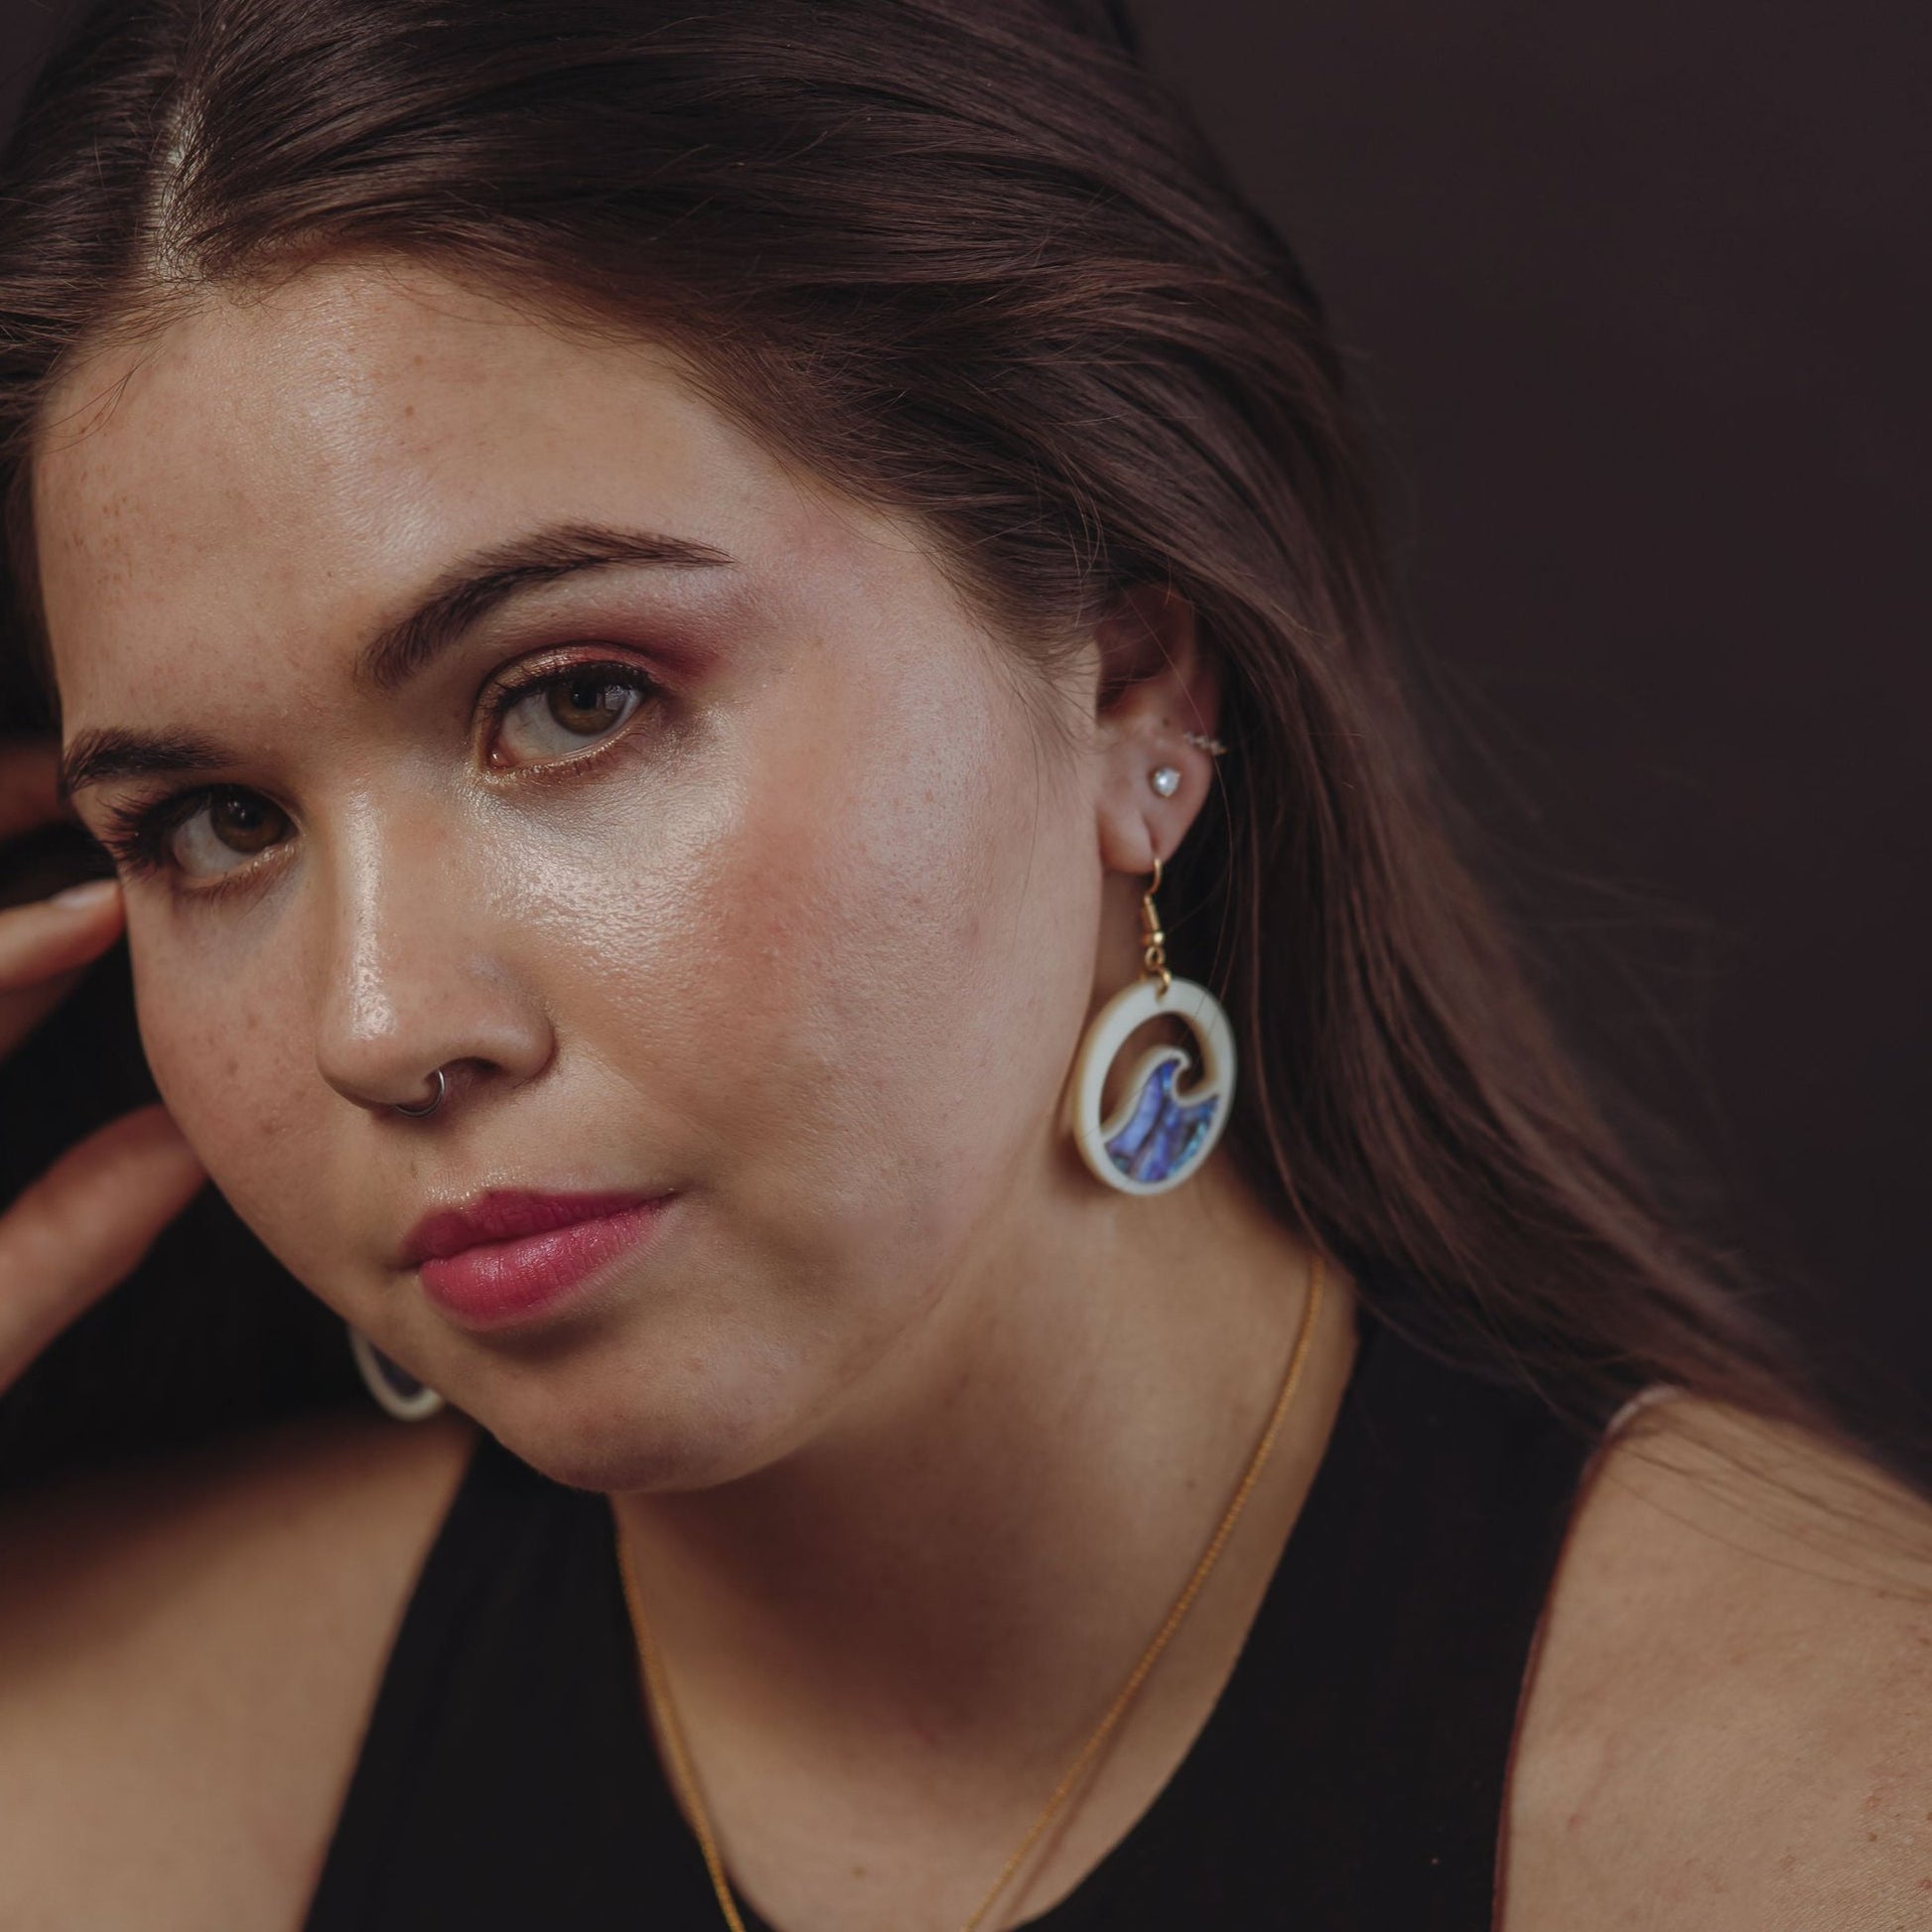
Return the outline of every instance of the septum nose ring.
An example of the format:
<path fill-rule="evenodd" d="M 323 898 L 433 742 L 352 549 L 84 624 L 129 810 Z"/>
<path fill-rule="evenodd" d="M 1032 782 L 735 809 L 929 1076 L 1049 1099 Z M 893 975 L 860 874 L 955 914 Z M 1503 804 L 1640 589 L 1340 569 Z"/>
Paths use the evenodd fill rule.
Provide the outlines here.
<path fill-rule="evenodd" d="M 431 1076 L 435 1084 L 435 1092 L 426 1104 L 418 1106 L 390 1103 L 394 1111 L 411 1118 L 423 1118 L 435 1113 L 444 1101 L 447 1091 L 447 1079 L 443 1069 L 440 1065 Z"/>

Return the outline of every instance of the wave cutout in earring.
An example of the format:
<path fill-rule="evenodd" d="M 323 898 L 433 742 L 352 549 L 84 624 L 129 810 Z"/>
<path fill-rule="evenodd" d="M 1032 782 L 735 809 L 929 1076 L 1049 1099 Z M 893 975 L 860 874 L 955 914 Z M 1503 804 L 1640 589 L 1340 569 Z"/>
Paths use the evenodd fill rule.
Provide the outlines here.
<path fill-rule="evenodd" d="M 445 1407 L 445 1397 L 421 1382 L 375 1347 L 353 1323 L 345 1323 L 350 1351 L 365 1386 L 377 1402 L 392 1418 L 412 1422 L 425 1420 Z"/>
<path fill-rule="evenodd" d="M 1099 1179 L 1124 1192 L 1142 1195 L 1165 1192 L 1188 1179 L 1206 1160 L 1226 1126 L 1234 1088 L 1236 1060 L 1232 1032 L 1222 1006 L 1204 986 L 1173 976 L 1166 965 L 1165 940 L 1153 899 L 1161 884 L 1161 863 L 1157 857 L 1152 882 L 1143 897 L 1144 976 L 1110 1000 L 1089 1025 L 1076 1061 L 1072 1092 L 1073 1132 L 1084 1162 Z M 1178 1019 L 1189 1029 L 1197 1048 L 1201 1077 L 1184 1089 L 1175 1085 L 1190 1055 L 1173 1043 L 1152 1047 L 1134 1065 L 1123 1101 L 1103 1122 L 1100 1105 L 1107 1075 L 1123 1043 L 1141 1027 L 1161 1016 Z"/>

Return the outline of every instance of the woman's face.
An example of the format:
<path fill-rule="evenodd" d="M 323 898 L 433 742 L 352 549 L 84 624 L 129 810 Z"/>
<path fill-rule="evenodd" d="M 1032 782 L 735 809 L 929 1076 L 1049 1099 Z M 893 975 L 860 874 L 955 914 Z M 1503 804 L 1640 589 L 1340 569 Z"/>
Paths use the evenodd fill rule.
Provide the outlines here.
<path fill-rule="evenodd" d="M 1103 868 L 1081 704 L 1049 691 L 966 611 L 908 525 L 860 509 L 785 469 L 645 347 L 587 340 L 422 272 L 331 267 L 247 300 L 214 297 L 137 350 L 102 352 L 69 381 L 45 434 L 35 482 L 45 603 L 70 754 L 95 753 L 74 801 L 91 829 L 134 838 L 127 913 L 143 1035 L 161 1092 L 226 1196 L 292 1272 L 386 1350 L 555 1475 L 601 1488 L 709 1482 L 759 1465 L 808 1437 L 984 1256 L 1024 1250 L 1059 1192 L 1079 1187 L 1056 1110 L 1086 1012 L 1118 961 L 1099 961 Z M 458 1320 L 422 1293 L 404 1244 L 425 1215 L 498 1191 L 654 1197 L 644 1237 L 565 1303 L 530 1319 Z M 442 1067 L 448 1097 L 428 1119 L 403 1117 Z M 1043 703 L 1064 705 L 1071 747 L 1044 723 Z"/>

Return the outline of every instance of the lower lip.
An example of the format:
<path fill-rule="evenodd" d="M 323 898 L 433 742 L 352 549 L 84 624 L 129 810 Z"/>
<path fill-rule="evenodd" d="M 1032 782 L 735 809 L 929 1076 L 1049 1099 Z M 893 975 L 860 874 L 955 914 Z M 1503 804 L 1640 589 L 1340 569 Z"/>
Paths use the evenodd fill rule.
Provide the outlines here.
<path fill-rule="evenodd" d="M 463 1326 L 495 1329 L 552 1311 L 576 1290 L 618 1257 L 633 1252 L 654 1228 L 668 1202 L 661 1198 L 530 1236 L 474 1246 L 456 1255 L 423 1261 L 419 1270 L 424 1295 Z"/>

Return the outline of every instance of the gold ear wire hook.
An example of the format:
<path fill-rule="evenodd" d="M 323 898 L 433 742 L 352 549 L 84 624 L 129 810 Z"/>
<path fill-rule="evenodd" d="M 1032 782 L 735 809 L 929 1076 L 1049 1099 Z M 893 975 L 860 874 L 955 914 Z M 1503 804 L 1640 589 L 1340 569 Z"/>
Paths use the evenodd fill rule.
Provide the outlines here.
<path fill-rule="evenodd" d="M 1162 860 L 1157 853 L 1154 860 L 1152 880 L 1143 895 L 1142 917 L 1144 948 L 1144 972 L 1147 977 L 1158 978 L 1161 984 L 1161 996 L 1165 998 L 1173 978 L 1166 962 L 1165 935 L 1155 903 L 1155 896 L 1160 889 L 1163 872 Z"/>

